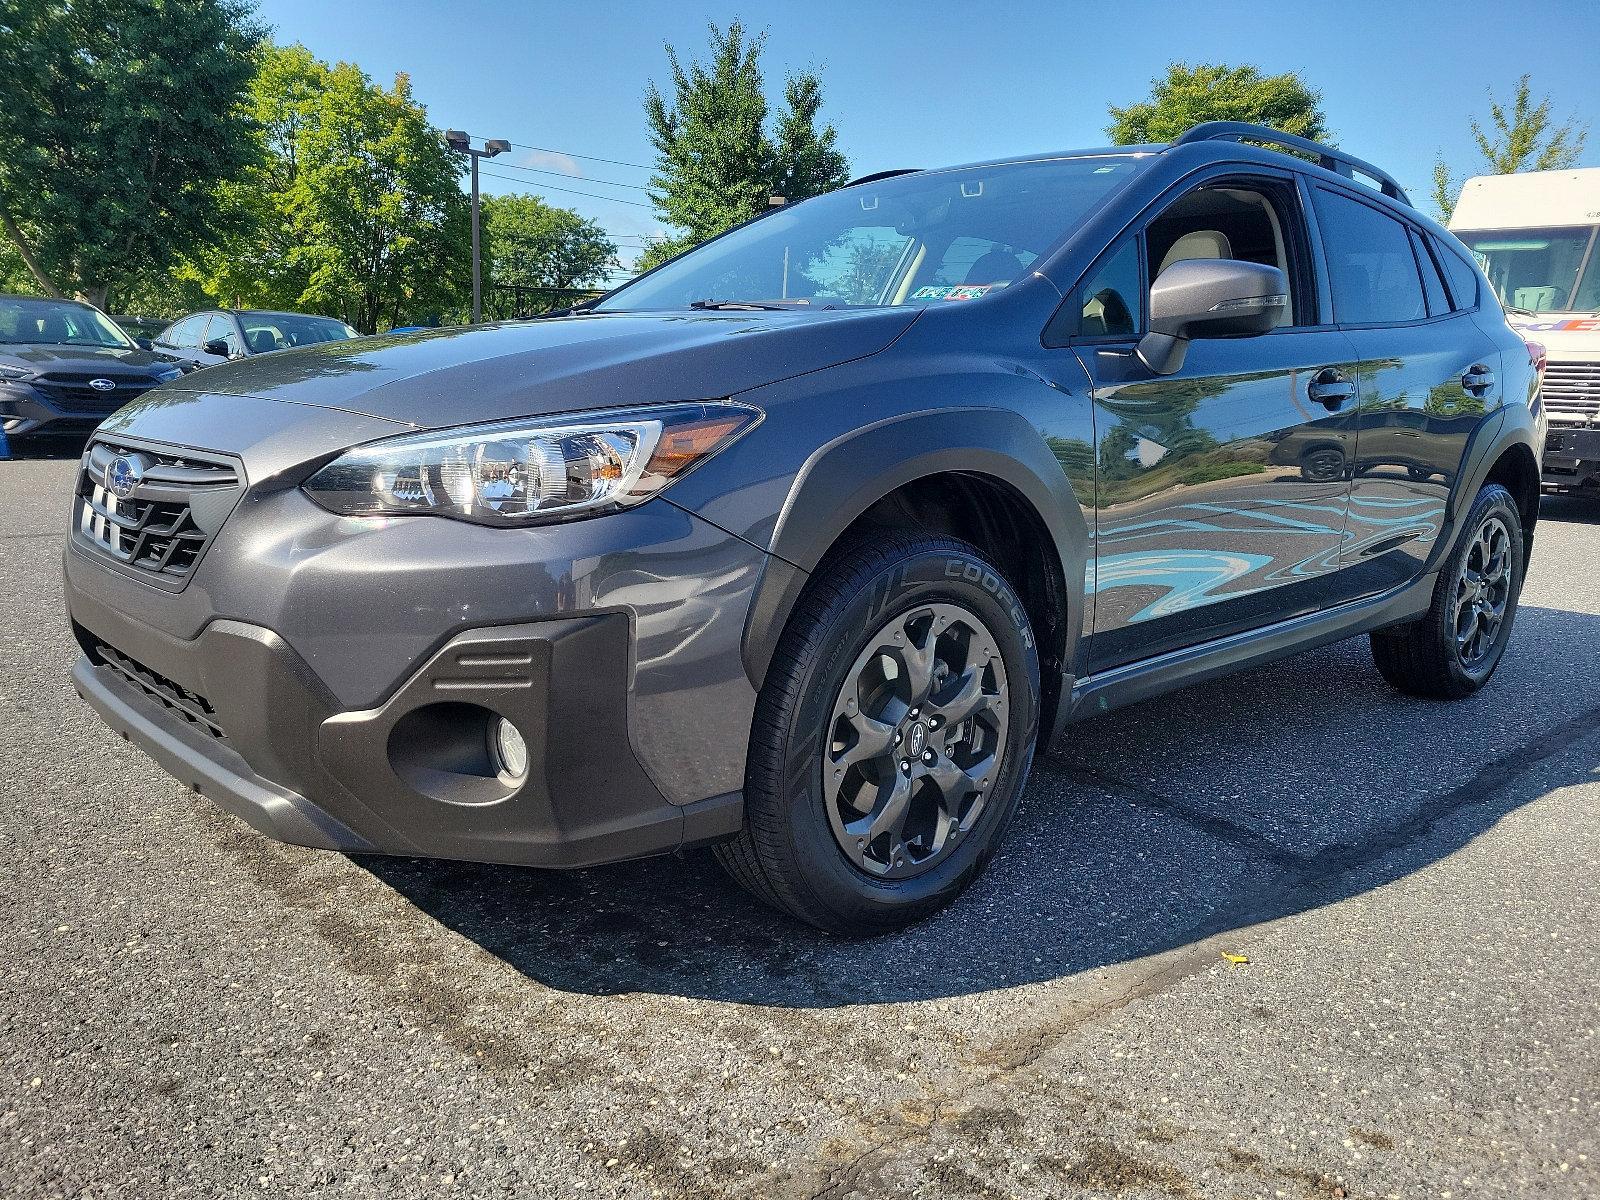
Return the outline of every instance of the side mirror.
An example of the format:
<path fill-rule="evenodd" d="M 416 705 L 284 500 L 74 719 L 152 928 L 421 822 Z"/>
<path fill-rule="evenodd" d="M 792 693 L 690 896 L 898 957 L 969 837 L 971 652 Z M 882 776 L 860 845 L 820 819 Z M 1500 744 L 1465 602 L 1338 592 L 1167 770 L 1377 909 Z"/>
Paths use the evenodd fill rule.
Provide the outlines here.
<path fill-rule="evenodd" d="M 153 351 L 155 347 L 153 342 L 148 338 L 140 336 L 133 339 L 134 343 L 142 350 L 147 351 Z"/>
<path fill-rule="evenodd" d="M 244 357 L 243 351 L 234 351 L 225 338 L 210 339 L 202 345 L 202 350 L 208 354 L 226 357 L 232 359 Z"/>
<path fill-rule="evenodd" d="M 1181 369 L 1189 340 L 1259 336 L 1275 328 L 1288 302 L 1288 282 L 1283 272 L 1275 267 L 1231 259 L 1181 260 L 1164 269 L 1152 284 L 1149 301 L 1150 330 L 1136 347 L 1140 360 L 1155 374 L 1168 375 Z"/>

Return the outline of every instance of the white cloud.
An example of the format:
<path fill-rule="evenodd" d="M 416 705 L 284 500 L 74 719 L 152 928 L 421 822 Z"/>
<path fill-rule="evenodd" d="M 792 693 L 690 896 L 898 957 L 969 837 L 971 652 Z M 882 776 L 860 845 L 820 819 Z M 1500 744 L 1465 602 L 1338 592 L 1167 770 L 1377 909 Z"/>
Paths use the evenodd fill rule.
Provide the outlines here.
<path fill-rule="evenodd" d="M 563 153 L 538 150 L 523 150 L 513 161 L 516 165 L 554 171 L 575 177 L 583 177 L 583 170 L 572 157 Z"/>

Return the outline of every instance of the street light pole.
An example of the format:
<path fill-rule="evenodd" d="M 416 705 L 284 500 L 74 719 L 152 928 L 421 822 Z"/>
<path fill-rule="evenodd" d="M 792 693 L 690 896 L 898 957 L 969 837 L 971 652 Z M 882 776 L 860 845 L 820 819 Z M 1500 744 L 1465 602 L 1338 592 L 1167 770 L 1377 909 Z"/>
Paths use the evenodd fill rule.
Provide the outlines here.
<path fill-rule="evenodd" d="M 444 135 L 447 145 L 452 149 L 466 153 L 470 157 L 471 203 L 472 320 L 474 324 L 482 320 L 481 289 L 479 158 L 490 157 L 510 151 L 510 143 L 502 139 L 487 139 L 482 149 L 474 149 L 466 132 L 458 130 L 447 130 Z"/>

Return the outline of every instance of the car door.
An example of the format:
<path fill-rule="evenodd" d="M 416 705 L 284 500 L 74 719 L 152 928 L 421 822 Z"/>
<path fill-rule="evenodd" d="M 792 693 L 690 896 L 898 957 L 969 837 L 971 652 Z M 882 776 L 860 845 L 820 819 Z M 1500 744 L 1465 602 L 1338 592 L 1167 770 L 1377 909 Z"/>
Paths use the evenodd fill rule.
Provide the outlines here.
<path fill-rule="evenodd" d="M 1375 592 L 1405 582 L 1420 570 L 1442 530 L 1447 506 L 1471 433 L 1486 412 L 1500 404 L 1499 351 L 1469 313 L 1476 303 L 1453 304 L 1428 237 L 1400 215 L 1352 190 L 1318 184 L 1313 198 L 1325 252 L 1335 318 L 1356 346 L 1360 359 L 1355 458 L 1347 537 L 1341 563 Z"/>
<path fill-rule="evenodd" d="M 1213 177 L 1164 206 L 1092 267 L 1078 297 L 1083 324 L 1074 349 L 1093 383 L 1096 441 L 1095 556 L 1085 588 L 1093 597 L 1089 662 L 1094 672 L 1326 607 L 1339 595 L 1340 548 L 1348 499 L 1356 354 L 1347 337 L 1327 320 L 1300 193 L 1290 176 L 1250 174 Z M 1136 356 L 1152 274 L 1184 257 L 1244 258 L 1283 267 L 1292 285 L 1292 307 L 1285 324 L 1261 337 L 1190 342 L 1183 365 L 1173 375 L 1155 375 Z"/>

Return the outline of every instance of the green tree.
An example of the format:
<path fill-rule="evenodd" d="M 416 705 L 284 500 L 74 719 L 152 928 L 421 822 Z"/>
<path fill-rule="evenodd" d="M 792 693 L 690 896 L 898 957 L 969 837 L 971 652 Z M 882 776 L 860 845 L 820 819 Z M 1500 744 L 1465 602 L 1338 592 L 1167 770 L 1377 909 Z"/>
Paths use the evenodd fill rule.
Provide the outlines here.
<path fill-rule="evenodd" d="M 1588 137 L 1588 127 L 1572 117 L 1557 125 L 1551 115 L 1552 99 L 1548 94 L 1534 101 L 1530 75 L 1522 75 L 1514 87 L 1509 110 L 1489 92 L 1489 129 L 1475 117 L 1470 118 L 1470 130 L 1482 160 L 1482 174 L 1509 174 L 1527 171 L 1561 170 L 1578 165 Z M 1460 185 L 1442 155 L 1434 161 L 1432 195 L 1445 220 L 1452 214 Z"/>
<path fill-rule="evenodd" d="M 227 191 L 229 206 L 251 233 L 198 260 L 191 268 L 208 293 L 225 303 L 294 308 L 339 316 L 367 333 L 405 318 L 428 318 L 457 309 L 464 289 L 468 207 L 459 185 L 463 157 L 445 147 L 402 73 L 389 89 L 376 84 L 353 63 L 325 64 L 297 45 L 263 48 L 249 108 L 259 131 L 261 160 L 247 179 Z"/>
<path fill-rule="evenodd" d="M 545 289 L 571 289 L 598 283 L 617 260 L 617 248 L 598 225 L 569 209 L 553 206 L 535 195 L 509 194 L 483 197 L 484 270 L 491 289 L 486 307 L 494 317 L 511 316 L 526 309 L 530 294 Z"/>
<path fill-rule="evenodd" d="M 1196 124 L 1216 120 L 1242 121 L 1268 126 L 1294 135 L 1326 142 L 1329 136 L 1319 94 L 1293 73 L 1264 76 L 1252 65 L 1205 64 L 1194 66 L 1179 62 L 1169 64 L 1164 76 L 1153 79 L 1150 99 L 1124 107 L 1109 106 L 1110 123 L 1105 131 L 1114 145 L 1169 142 Z"/>
<path fill-rule="evenodd" d="M 645 111 L 658 162 L 649 193 L 662 219 L 684 232 L 650 248 L 638 262 L 643 270 L 762 212 L 775 194 L 796 201 L 836 188 L 848 180 L 848 163 L 836 147 L 837 133 L 832 125 L 816 126 L 823 96 L 817 76 L 805 72 L 787 79 L 783 108 L 771 126 L 760 61 L 766 35 L 748 36 L 737 20 L 724 30 L 709 26 L 710 61 L 682 63 L 674 46 L 666 46 L 671 75 L 671 100 L 651 81 L 645 92 Z"/>
<path fill-rule="evenodd" d="M 75 293 L 103 307 L 115 290 L 163 276 L 181 251 L 212 240 L 225 229 L 217 184 L 243 175 L 258 149 L 243 102 L 254 68 L 251 55 L 262 35 L 245 0 L 7 0 L 0 12 L 0 225 L 40 291 L 52 295 Z"/>

